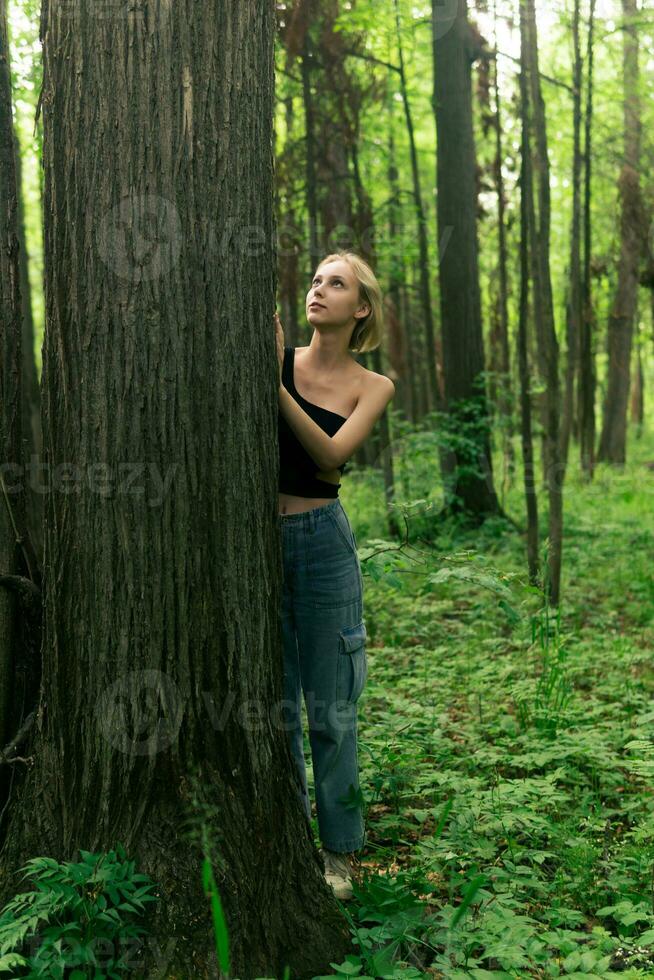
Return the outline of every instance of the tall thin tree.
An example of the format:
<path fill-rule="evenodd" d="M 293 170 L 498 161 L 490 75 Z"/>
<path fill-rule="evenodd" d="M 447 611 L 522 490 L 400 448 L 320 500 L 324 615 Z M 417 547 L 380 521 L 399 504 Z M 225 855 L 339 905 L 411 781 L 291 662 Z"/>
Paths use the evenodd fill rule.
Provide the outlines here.
<path fill-rule="evenodd" d="M 443 240 L 446 233 L 451 230 L 451 237 L 440 261 L 440 290 L 445 388 L 452 433 L 465 435 L 448 454 L 451 478 L 447 507 L 453 511 L 462 510 L 477 519 L 499 510 L 493 479 L 488 426 L 489 418 L 484 379 L 484 358 L 478 264 L 476 166 L 472 116 L 471 65 L 481 52 L 468 24 L 466 0 L 458 0 L 457 15 L 448 31 L 437 31 L 437 4 L 434 0 L 433 20 L 434 84 L 434 103 L 437 132 L 437 206 L 439 237 Z"/>
<path fill-rule="evenodd" d="M 10 709 L 19 629 L 18 625 L 19 609 L 15 596 L 9 590 L 10 579 L 22 573 L 23 559 L 20 544 L 25 527 L 25 477 L 22 441 L 22 340 L 16 177 L 6 1 L 0 0 L 0 738 L 3 746 L 12 732 Z"/>
<path fill-rule="evenodd" d="M 574 0 L 574 6 L 572 24 L 573 58 L 572 128 L 573 132 L 572 200 L 572 219 L 570 235 L 570 258 L 568 282 L 568 301 L 566 313 L 566 332 L 567 350 L 563 404 L 561 414 L 559 454 L 562 468 L 566 467 L 570 437 L 573 427 L 576 406 L 575 385 L 578 376 L 579 342 L 583 312 L 581 248 L 582 155 L 581 148 L 583 62 L 581 52 L 580 29 L 580 0 Z"/>
<path fill-rule="evenodd" d="M 579 354 L 578 404 L 580 463 L 582 472 L 587 479 L 592 479 L 595 465 L 595 401 L 596 379 L 595 360 L 593 348 L 594 320 L 591 271 L 592 225 L 591 199 L 592 195 L 592 135 L 594 68 L 594 24 L 596 0 L 590 0 L 587 42 L 587 64 L 586 99 L 584 129 L 584 192 L 583 231 L 584 237 L 582 295 L 582 316 L 580 326 Z"/>
<path fill-rule="evenodd" d="M 640 185 L 641 112 L 639 90 L 639 33 L 637 21 L 638 11 L 637 0 L 622 0 L 623 24 L 623 62 L 624 94 L 623 99 L 624 159 L 619 178 L 620 214 L 620 251 L 617 286 L 608 320 L 608 384 L 603 410 L 603 420 L 597 456 L 598 460 L 620 466 L 626 462 L 627 411 L 630 382 L 630 369 L 633 329 L 638 287 L 638 270 L 642 239 L 642 203 Z"/>
<path fill-rule="evenodd" d="M 402 35 L 402 27 L 398 0 L 394 0 L 395 22 L 397 37 L 400 88 L 405 114 L 410 155 L 413 192 L 419 250 L 419 290 L 421 311 L 425 329 L 427 386 L 430 410 L 443 408 L 443 395 L 438 382 L 438 358 L 439 354 L 432 308 L 430 278 L 430 254 L 426 213 L 423 201 L 412 112 L 408 89 Z"/>
<path fill-rule="evenodd" d="M 545 483 L 547 488 L 549 507 L 548 561 L 545 589 L 551 603 L 556 606 L 559 601 L 563 529 L 563 473 L 561 469 L 559 451 L 559 351 L 555 328 L 550 262 L 550 233 L 551 219 L 550 174 L 545 110 L 540 80 L 535 0 L 520 0 L 521 70 L 528 78 L 536 176 L 537 209 L 532 195 L 528 196 L 531 260 L 534 289 L 534 315 L 541 367 L 546 387 L 545 413 L 546 417 L 545 438 Z"/>

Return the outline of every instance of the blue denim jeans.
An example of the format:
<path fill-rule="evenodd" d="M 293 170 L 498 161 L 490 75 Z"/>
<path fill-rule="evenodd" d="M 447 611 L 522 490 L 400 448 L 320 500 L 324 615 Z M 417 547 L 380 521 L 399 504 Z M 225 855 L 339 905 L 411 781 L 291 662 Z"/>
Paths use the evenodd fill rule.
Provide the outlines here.
<path fill-rule="evenodd" d="M 284 690 L 283 719 L 300 777 L 300 795 L 308 820 L 311 816 L 304 755 L 301 713 L 301 690 L 305 696 L 314 777 L 318 826 L 323 847 L 334 852 L 352 852 L 363 847 L 365 840 L 364 816 L 356 798 L 359 794 L 357 739 L 357 702 L 367 678 L 366 629 L 363 617 L 363 586 L 355 536 L 339 499 L 300 514 L 279 515 L 283 547 L 283 593 Z"/>

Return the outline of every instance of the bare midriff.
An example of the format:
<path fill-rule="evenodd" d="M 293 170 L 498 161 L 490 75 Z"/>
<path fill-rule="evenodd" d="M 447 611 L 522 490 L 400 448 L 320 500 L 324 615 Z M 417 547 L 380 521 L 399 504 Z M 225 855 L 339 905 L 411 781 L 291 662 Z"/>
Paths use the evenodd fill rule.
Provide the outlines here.
<path fill-rule="evenodd" d="M 278 495 L 278 511 L 279 515 L 300 513 L 332 503 L 337 498 L 310 498 L 297 496 L 280 492 Z M 338 469 L 328 471 L 317 471 L 315 477 L 329 483 L 336 485 L 340 482 L 340 473 Z"/>

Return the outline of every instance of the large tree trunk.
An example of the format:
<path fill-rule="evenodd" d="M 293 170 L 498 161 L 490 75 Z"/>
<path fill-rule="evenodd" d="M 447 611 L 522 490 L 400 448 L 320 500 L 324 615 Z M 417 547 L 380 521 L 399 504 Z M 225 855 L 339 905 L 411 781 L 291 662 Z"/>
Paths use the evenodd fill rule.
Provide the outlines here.
<path fill-rule="evenodd" d="M 585 113 L 584 166 L 584 253 L 582 313 L 580 328 L 579 357 L 578 406 L 580 453 L 580 467 L 586 479 L 592 479 L 595 465 L 595 402 L 596 376 L 593 343 L 594 324 L 591 267 L 592 230 L 591 202 L 592 148 L 594 32 L 595 0 L 590 0 L 587 48 L 587 96 Z"/>
<path fill-rule="evenodd" d="M 451 28 L 443 34 L 434 28 L 434 102 L 437 130 L 437 169 L 438 227 L 440 240 L 451 229 L 452 235 L 440 261 L 440 288 L 445 390 L 452 431 L 465 434 L 474 444 L 474 452 L 463 449 L 448 454 L 454 478 L 447 503 L 451 510 L 461 509 L 478 519 L 499 509 L 493 483 L 488 424 L 488 409 L 483 380 L 484 365 L 476 219 L 477 208 L 475 151 L 472 120 L 471 65 L 476 55 L 467 18 L 466 0 L 458 0 L 457 16 Z M 437 28 L 436 10 L 432 21 Z"/>
<path fill-rule="evenodd" d="M 356 119 L 351 119 L 356 98 L 352 98 L 346 65 L 346 35 L 341 31 L 335 31 L 334 27 L 339 14 L 339 0 L 320 0 L 317 53 L 320 67 L 319 82 L 319 125 L 316 134 L 317 147 L 316 172 L 319 190 L 319 211 L 321 223 L 325 233 L 325 247 L 330 251 L 339 248 L 356 248 L 356 240 L 353 198 L 353 176 L 350 170 L 351 153 L 354 146 Z"/>
<path fill-rule="evenodd" d="M 559 354 L 555 328 L 550 267 L 550 231 L 551 215 L 549 162 L 545 113 L 540 80 L 536 18 L 534 0 L 520 0 L 521 53 L 521 70 L 527 75 L 533 115 L 533 124 L 538 206 L 537 213 L 534 207 L 533 193 L 526 198 L 530 212 L 529 218 L 534 286 L 534 311 L 540 358 L 546 387 L 545 474 L 549 505 L 549 538 L 548 571 L 544 588 L 552 605 L 557 605 L 559 600 L 563 527 L 563 472 L 560 465 L 559 446 Z"/>
<path fill-rule="evenodd" d="M 598 452 L 598 460 L 621 466 L 626 462 L 627 411 L 630 380 L 630 365 L 634 318 L 638 286 L 638 270 L 641 242 L 642 207 L 639 175 L 640 145 L 639 52 L 639 35 L 636 20 L 638 12 L 637 0 L 623 0 L 624 70 L 624 161 L 619 180 L 621 214 L 620 221 L 620 254 L 617 288 L 608 321 L 608 384 L 603 415 L 603 423 Z"/>
<path fill-rule="evenodd" d="M 36 763 L 12 798 L 11 822 L 2 853 L 4 898 L 21 883 L 7 874 L 36 853 L 71 860 L 79 848 L 105 851 L 119 840 L 157 884 L 161 900 L 150 924 L 157 938 L 176 942 L 169 973 L 203 978 L 216 968 L 209 909 L 201 884 L 201 852 L 182 826 L 208 812 L 216 874 L 230 934 L 233 976 L 281 976 L 287 963 L 293 976 L 315 976 L 351 949 L 349 932 L 326 884 L 299 799 L 296 772 L 281 719 L 282 659 L 280 615 L 282 568 L 277 513 L 277 375 L 272 318 L 275 292 L 272 131 L 274 4 L 240 0 L 194 8 L 152 2 L 96 17 L 83 16 L 83 0 L 43 6 L 46 331 L 43 370 L 44 443 L 50 483 L 46 502 L 44 670 L 40 720 L 31 750 Z"/>

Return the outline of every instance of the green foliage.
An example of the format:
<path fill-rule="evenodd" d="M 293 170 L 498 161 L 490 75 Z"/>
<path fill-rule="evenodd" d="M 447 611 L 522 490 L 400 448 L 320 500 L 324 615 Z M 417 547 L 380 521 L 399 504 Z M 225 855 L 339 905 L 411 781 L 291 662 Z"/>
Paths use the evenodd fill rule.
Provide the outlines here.
<path fill-rule="evenodd" d="M 210 900 L 215 941 L 219 964 L 223 974 L 229 975 L 231 969 L 230 962 L 229 939 L 228 930 L 219 891 L 214 876 L 208 846 L 208 831 L 205 826 L 203 838 L 205 846 L 202 867 L 202 873 L 203 887 Z"/>
<path fill-rule="evenodd" d="M 572 460 L 567 478 L 563 597 L 559 612 L 549 609 L 540 590 L 527 584 L 523 538 L 497 521 L 469 530 L 442 522 L 429 542 L 418 531 L 434 516 L 430 493 L 438 463 L 406 457 L 403 462 L 412 496 L 402 503 L 404 540 L 390 538 L 377 502 L 381 495 L 376 475 L 361 474 L 344 503 L 355 529 L 366 585 L 368 680 L 359 702 L 359 757 L 368 843 L 353 901 L 342 905 L 357 952 L 333 967 L 334 975 L 455 978 L 644 977 L 654 975 L 654 813 L 651 796 L 654 750 L 651 735 L 654 682 L 654 608 L 647 604 L 651 580 L 651 499 L 642 461 L 654 458 L 652 439 L 633 446 L 632 463 L 620 474 L 598 468 L 595 484 L 584 485 Z M 519 464 L 507 492 L 506 511 L 517 515 L 523 502 Z M 508 617 L 500 597 L 516 612 Z"/>
<path fill-rule="evenodd" d="M 19 895 L 6 905 L 0 916 L 0 971 L 15 977 L 36 977 L 83 979 L 119 978 L 129 965 L 130 945 L 146 931 L 134 922 L 145 910 L 146 903 L 156 901 L 151 880 L 147 875 L 135 873 L 135 863 L 127 860 L 123 847 L 119 844 L 115 850 L 103 855 L 80 850 L 81 861 L 60 863 L 49 857 L 32 858 L 22 869 L 34 884 L 34 890 Z"/>

